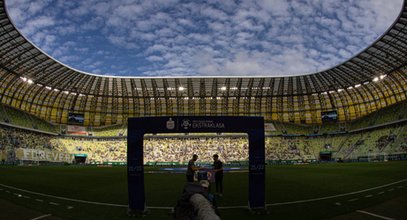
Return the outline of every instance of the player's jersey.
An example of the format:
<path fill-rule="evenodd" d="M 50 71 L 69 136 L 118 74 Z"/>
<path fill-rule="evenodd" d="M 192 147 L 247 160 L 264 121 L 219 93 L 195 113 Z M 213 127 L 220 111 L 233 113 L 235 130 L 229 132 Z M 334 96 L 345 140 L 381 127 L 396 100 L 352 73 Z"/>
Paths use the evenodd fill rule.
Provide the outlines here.
<path fill-rule="evenodd" d="M 213 167 L 215 170 L 220 169 L 222 169 L 214 174 L 218 175 L 223 175 L 223 168 L 222 170 L 223 166 L 223 163 L 219 160 L 213 163 Z"/>
<path fill-rule="evenodd" d="M 187 173 L 185 174 L 190 175 L 194 175 L 194 169 L 193 171 L 192 167 L 195 166 L 195 161 L 191 160 L 188 162 L 188 164 Z"/>

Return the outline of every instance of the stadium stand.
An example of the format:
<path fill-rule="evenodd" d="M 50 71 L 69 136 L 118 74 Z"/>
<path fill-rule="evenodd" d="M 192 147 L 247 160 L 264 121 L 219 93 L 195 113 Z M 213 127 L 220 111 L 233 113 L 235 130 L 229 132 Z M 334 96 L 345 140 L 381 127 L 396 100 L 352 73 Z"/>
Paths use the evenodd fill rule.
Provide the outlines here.
<path fill-rule="evenodd" d="M 88 130 L 92 135 L 93 136 L 103 137 L 120 136 L 127 136 L 127 124 L 122 124 L 124 125 L 116 125 L 103 127 L 95 128 L 90 127 Z"/>
<path fill-rule="evenodd" d="M 2 122 L 7 123 L 13 124 L 19 126 L 36 129 L 48 132 L 54 132 L 54 133 L 58 131 L 57 126 L 53 125 L 50 123 L 33 115 L 17 109 L 2 104 L 0 108 L 0 112 L 2 116 Z"/>
<path fill-rule="evenodd" d="M 0 121 L 2 132 L 2 152 L 23 149 L 49 150 L 69 153 L 73 155 L 85 155 L 90 163 L 114 161 L 125 161 L 127 127 L 126 122 L 128 117 L 193 115 L 200 116 L 263 116 L 266 122 L 272 123 L 276 129 L 267 132 L 266 145 L 267 160 L 284 160 L 303 161 L 320 159 L 322 153 L 332 153 L 332 157 L 352 160 L 371 155 L 406 153 L 407 87 L 406 49 L 407 37 L 404 32 L 407 6 L 403 8 L 402 12 L 396 21 L 377 41 L 354 57 L 337 66 L 321 72 L 298 76 L 264 77 L 210 77 L 192 78 L 184 77 L 164 78 L 109 77 L 81 72 L 64 65 L 41 51 L 23 36 L 9 19 L 4 1 L 0 0 L 0 96 Z M 204 135 L 194 137 L 181 135 L 165 136 L 155 135 L 146 139 L 146 162 L 171 161 L 184 162 L 188 153 L 196 150 L 202 161 L 211 161 L 210 154 L 220 152 L 222 159 L 229 162 L 247 160 L 247 139 L 238 135 L 232 136 Z M 71 136 L 67 130 L 71 114 L 78 116 L 78 132 L 84 136 Z"/>
<path fill-rule="evenodd" d="M 320 152 L 332 152 L 334 159 L 355 160 L 359 158 L 376 155 L 402 154 L 407 152 L 407 126 L 402 122 L 406 120 L 406 102 L 382 109 L 372 114 L 351 122 L 347 126 L 343 122 L 312 125 L 298 125 L 290 123 L 273 122 L 277 131 L 267 133 L 266 143 L 266 158 L 270 161 L 315 161 L 319 159 Z M 97 128 L 87 127 L 88 131 L 93 137 L 79 137 L 48 132 L 56 130 L 56 126 L 29 114 L 1 104 L 2 115 L 4 123 L 0 128 L 0 148 L 3 152 L 2 155 L 15 149 L 26 148 L 41 150 L 45 149 L 68 153 L 73 155 L 84 154 L 88 157 L 86 162 L 91 164 L 113 162 L 126 162 L 126 147 L 127 124 Z M 218 153 L 225 162 L 248 161 L 247 145 L 247 139 L 241 135 L 228 136 L 208 133 L 196 135 L 175 134 L 165 135 L 156 134 L 147 136 L 145 142 L 145 162 L 164 162 L 185 163 L 194 152 L 200 155 L 200 161 L 210 162 L 213 154 Z M 352 130 L 342 129 L 346 127 Z"/>
<path fill-rule="evenodd" d="M 303 134 L 282 134 L 270 135 L 266 136 L 266 160 L 271 161 L 294 161 L 301 162 L 318 161 L 320 152 L 332 152 L 334 159 L 353 160 L 374 155 L 380 155 L 403 154 L 407 153 L 407 126 L 405 122 L 389 126 L 381 126 L 374 128 L 351 131 L 347 133 Z M 20 127 L 11 127 L 7 124 L 0 127 L 0 149 L 7 152 L 21 148 L 27 148 L 41 150 L 46 149 L 61 152 L 65 152 L 73 155 L 82 154 L 87 155 L 86 163 L 93 164 L 99 164 L 111 162 L 126 162 L 126 138 L 116 135 L 122 130 L 123 126 L 104 128 L 96 137 L 81 137 L 66 135 L 49 134 L 33 129 L 28 130 Z M 191 154 L 195 153 L 200 155 L 199 161 L 210 162 L 213 154 L 218 153 L 226 163 L 248 160 L 248 145 L 247 138 L 240 135 L 207 134 L 191 135 L 177 134 L 179 135 L 148 135 L 145 140 L 145 162 L 170 162 L 182 164 L 189 160 Z M 301 130 L 289 130 L 295 133 L 304 131 L 301 126 Z M 109 134 L 114 136 L 104 136 Z M 291 129 L 296 127 L 292 125 Z"/>
<path fill-rule="evenodd" d="M 400 120 L 406 119 L 407 117 L 407 102 L 401 102 L 382 109 L 359 119 L 357 119 L 351 122 L 349 128 L 351 130 L 377 125 L 395 121 Z"/>

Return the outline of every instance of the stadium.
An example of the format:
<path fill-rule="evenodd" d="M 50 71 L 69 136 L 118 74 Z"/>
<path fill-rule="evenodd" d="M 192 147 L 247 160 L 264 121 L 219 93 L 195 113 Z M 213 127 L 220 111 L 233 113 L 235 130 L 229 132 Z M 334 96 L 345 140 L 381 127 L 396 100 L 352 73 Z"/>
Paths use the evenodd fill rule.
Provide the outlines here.
<path fill-rule="evenodd" d="M 171 219 L 185 183 L 185 169 L 193 154 L 199 155 L 198 165 L 211 168 L 213 154 L 219 154 L 225 168 L 225 192 L 223 197 L 216 197 L 218 211 L 222 219 L 406 219 L 407 188 L 407 4 L 404 0 L 399 16 L 382 36 L 354 57 L 327 70 L 306 75 L 265 77 L 261 76 L 223 77 L 126 77 L 97 75 L 76 70 L 49 56 L 20 33 L 9 16 L 5 1 L 0 0 L 0 217 L 6 219 L 132 219 L 128 215 L 129 198 L 127 184 L 129 118 L 162 117 L 169 121 L 177 117 L 261 117 L 264 121 L 265 211 L 260 213 L 251 211 L 248 204 L 249 173 L 249 136 L 243 132 L 177 132 L 144 134 L 143 165 L 147 212 L 143 214 L 143 219 Z"/>

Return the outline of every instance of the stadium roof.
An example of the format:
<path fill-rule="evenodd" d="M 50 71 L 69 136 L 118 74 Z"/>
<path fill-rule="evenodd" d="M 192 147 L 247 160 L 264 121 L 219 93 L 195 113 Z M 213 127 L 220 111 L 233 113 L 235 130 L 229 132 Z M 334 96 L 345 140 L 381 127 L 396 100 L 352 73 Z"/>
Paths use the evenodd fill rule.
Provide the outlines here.
<path fill-rule="evenodd" d="M 295 111 L 303 112 L 307 110 L 307 106 L 300 106 L 304 99 L 311 100 L 313 96 L 318 97 L 311 101 L 318 104 L 310 109 L 326 110 L 363 103 L 384 100 L 384 104 L 375 105 L 376 109 L 405 99 L 406 87 L 407 37 L 407 7 L 405 2 L 398 18 L 390 28 L 373 44 L 346 62 L 324 71 L 306 75 L 277 77 L 151 77 L 123 77 L 101 76 L 78 71 L 63 64 L 50 57 L 26 39 L 16 28 L 10 20 L 2 0 L 0 6 L 0 86 L 1 102 L 8 104 L 51 120 L 55 117 L 62 123 L 68 111 L 91 113 L 89 125 L 101 118 L 118 114 L 124 117 L 142 115 L 201 114 L 218 114 L 225 115 L 233 100 L 248 99 L 256 99 L 252 101 L 244 101 L 233 104 L 235 109 L 233 114 L 260 115 L 267 112 L 274 112 L 272 107 L 264 107 L 260 105 L 272 105 L 271 98 L 282 97 L 289 97 L 287 102 L 284 98 L 278 99 L 289 104 L 278 106 L 276 112 Z M 96 124 L 113 124 L 125 119 L 113 120 L 107 120 Z M 48 109 L 44 116 L 42 112 L 42 108 Z M 394 101 L 386 101 L 394 95 Z M 270 98 L 270 102 L 262 98 Z M 108 104 L 113 107 L 105 108 Z M 343 100 L 339 104 L 337 100 Z"/>

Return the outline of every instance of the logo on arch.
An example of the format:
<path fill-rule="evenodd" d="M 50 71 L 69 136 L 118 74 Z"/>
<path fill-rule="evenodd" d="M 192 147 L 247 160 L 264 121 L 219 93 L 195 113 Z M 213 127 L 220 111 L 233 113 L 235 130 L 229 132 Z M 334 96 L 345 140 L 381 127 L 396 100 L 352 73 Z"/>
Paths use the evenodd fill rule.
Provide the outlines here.
<path fill-rule="evenodd" d="M 187 128 L 191 127 L 192 124 L 191 124 L 190 120 L 186 119 L 185 118 L 182 122 L 181 127 L 185 129 L 189 129 Z"/>
<path fill-rule="evenodd" d="M 166 122 L 166 128 L 170 130 L 174 129 L 175 127 L 175 123 L 172 118 L 168 118 L 170 119 Z"/>

